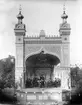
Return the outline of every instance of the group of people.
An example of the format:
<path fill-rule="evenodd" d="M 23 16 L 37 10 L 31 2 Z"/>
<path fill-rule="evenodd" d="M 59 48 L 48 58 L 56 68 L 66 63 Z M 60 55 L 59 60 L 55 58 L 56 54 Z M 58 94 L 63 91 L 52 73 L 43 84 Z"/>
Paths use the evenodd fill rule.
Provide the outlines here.
<path fill-rule="evenodd" d="M 55 80 L 54 81 L 50 79 L 48 80 L 50 81 L 46 81 L 44 77 L 42 75 L 40 78 L 34 77 L 33 79 L 29 78 L 27 78 L 26 83 L 26 88 L 31 88 L 38 87 L 42 88 L 55 87 L 60 87 L 61 85 L 61 80 L 59 78 L 55 78 Z"/>

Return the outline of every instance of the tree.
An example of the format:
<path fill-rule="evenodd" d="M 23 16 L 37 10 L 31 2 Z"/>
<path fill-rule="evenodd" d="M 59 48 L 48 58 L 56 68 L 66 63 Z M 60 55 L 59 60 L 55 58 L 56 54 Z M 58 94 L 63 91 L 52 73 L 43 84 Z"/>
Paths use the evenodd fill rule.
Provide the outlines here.
<path fill-rule="evenodd" d="M 3 66 L 2 66 L 2 69 L 3 69 L 2 75 L 1 75 L 1 79 L 0 80 L 1 82 L 0 83 L 4 85 L 1 86 L 1 88 L 3 87 L 3 88 L 6 88 L 6 87 L 14 87 L 15 86 L 15 58 L 11 56 L 9 56 L 8 58 L 5 59 L 5 60 L 1 60 L 2 61 L 2 64 Z M 2 82 L 3 81 L 3 82 Z"/>
<path fill-rule="evenodd" d="M 80 79 L 80 73 L 79 75 L 80 68 L 78 67 L 73 67 L 75 68 L 71 68 L 71 86 L 74 87 L 78 87 Z"/>

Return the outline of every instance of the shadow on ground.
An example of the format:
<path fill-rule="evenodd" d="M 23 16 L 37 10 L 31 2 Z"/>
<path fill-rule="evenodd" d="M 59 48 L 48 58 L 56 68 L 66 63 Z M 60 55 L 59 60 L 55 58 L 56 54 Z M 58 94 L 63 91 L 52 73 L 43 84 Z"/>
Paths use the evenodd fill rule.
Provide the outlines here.
<path fill-rule="evenodd" d="M 9 105 L 7 104 L 12 105 L 16 105 L 17 104 L 17 100 L 16 95 L 10 96 L 12 95 L 9 95 L 2 91 L 2 89 L 0 89 L 0 104 L 5 104 Z"/>
<path fill-rule="evenodd" d="M 63 105 L 82 105 L 82 89 L 81 91 L 79 90 L 78 90 L 71 96 L 71 100 L 66 104 Z"/>

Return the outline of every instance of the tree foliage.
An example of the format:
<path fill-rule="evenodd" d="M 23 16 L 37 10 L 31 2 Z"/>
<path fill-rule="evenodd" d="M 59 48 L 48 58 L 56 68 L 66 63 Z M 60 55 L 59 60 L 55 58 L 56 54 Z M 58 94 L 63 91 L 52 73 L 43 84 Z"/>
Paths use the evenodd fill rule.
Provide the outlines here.
<path fill-rule="evenodd" d="M 15 58 L 11 56 L 7 57 L 9 58 L 3 59 L 1 60 L 2 64 L 1 63 L 2 68 L 0 70 L 1 73 L 0 78 L 1 76 L 0 81 L 0 87 L 2 88 L 11 87 L 9 88 L 14 87 L 15 83 L 15 79 L 14 81 L 15 75 Z"/>
<path fill-rule="evenodd" d="M 72 88 L 81 88 L 82 82 L 82 69 L 76 66 L 77 67 L 72 67 L 71 70 L 71 84 Z"/>

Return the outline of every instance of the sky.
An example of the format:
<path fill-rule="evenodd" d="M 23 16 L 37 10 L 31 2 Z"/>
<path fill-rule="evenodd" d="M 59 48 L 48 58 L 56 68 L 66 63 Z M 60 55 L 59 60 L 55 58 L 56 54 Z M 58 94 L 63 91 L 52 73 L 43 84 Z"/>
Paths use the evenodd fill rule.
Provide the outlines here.
<path fill-rule="evenodd" d="M 46 35 L 50 36 L 55 35 L 59 35 L 59 26 L 62 21 L 61 16 L 63 12 L 63 6 L 65 2 L 66 12 L 66 13 L 68 16 L 67 22 L 69 23 L 71 27 L 70 44 L 70 64 L 75 65 L 75 64 L 80 65 L 82 64 L 82 0 L 46 0 L 0 0 L 0 59 L 8 57 L 8 55 L 12 55 L 15 56 L 15 38 L 14 29 L 16 22 L 17 24 L 17 19 L 16 17 L 19 12 L 19 7 L 21 3 L 22 11 L 22 13 L 24 17 L 23 22 L 26 26 L 26 31 L 27 29 L 26 35 L 32 36 L 37 35 L 39 35 L 40 30 L 45 30 Z"/>

